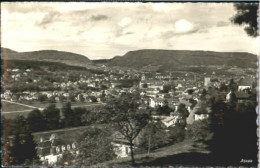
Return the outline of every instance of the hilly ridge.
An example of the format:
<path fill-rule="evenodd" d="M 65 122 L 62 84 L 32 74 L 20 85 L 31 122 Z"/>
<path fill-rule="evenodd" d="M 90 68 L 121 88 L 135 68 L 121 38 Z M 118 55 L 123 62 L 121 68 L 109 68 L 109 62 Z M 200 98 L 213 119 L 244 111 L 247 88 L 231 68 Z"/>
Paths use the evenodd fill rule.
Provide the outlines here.
<path fill-rule="evenodd" d="M 242 67 L 257 67 L 256 61 L 257 63 L 257 56 L 249 53 L 243 52 L 223 52 L 203 51 L 199 51 L 177 50 L 159 50 L 147 49 L 145 50 L 130 51 L 121 57 L 117 57 L 109 61 L 108 65 L 113 66 L 122 66 L 135 67 L 140 68 L 146 66 L 154 66 L 159 65 L 169 68 L 173 67 L 192 66 L 222 65 L 226 65 Z"/>
<path fill-rule="evenodd" d="M 146 70 L 154 69 L 165 70 L 183 70 L 183 68 L 192 67 L 200 67 L 207 66 L 211 65 L 216 66 L 222 65 L 235 66 L 242 68 L 257 68 L 257 57 L 256 55 L 244 52 L 224 52 L 202 51 L 178 50 L 165 50 L 147 49 L 132 51 L 128 52 L 122 56 L 116 56 L 110 59 L 91 60 L 86 57 L 82 55 L 69 52 L 60 51 L 54 50 L 46 50 L 27 52 L 18 52 L 5 48 L 1 48 L 1 59 L 10 60 L 14 60 L 43 61 L 52 62 L 63 63 L 74 66 L 91 66 L 95 69 L 97 65 L 106 65 L 112 67 L 116 66 L 121 67 L 136 68 Z"/>
<path fill-rule="evenodd" d="M 69 64 L 67 65 L 80 66 L 85 66 L 92 63 L 88 58 L 82 55 L 69 52 L 60 51 L 54 50 L 44 50 L 28 52 L 18 52 L 5 48 L 1 48 L 1 59 L 10 60 L 21 60 L 40 61 L 55 62 Z"/>

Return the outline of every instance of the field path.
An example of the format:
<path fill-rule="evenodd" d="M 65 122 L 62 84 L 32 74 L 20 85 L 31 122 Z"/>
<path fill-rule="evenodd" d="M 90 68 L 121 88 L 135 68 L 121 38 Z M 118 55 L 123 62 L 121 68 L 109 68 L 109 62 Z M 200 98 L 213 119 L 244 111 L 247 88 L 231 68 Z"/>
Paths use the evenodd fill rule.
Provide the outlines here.
<path fill-rule="evenodd" d="M 19 103 L 6 100 L 3 100 L 1 101 L 6 102 L 16 104 L 23 106 L 25 106 L 31 108 L 39 108 L 37 107 L 28 105 Z"/>

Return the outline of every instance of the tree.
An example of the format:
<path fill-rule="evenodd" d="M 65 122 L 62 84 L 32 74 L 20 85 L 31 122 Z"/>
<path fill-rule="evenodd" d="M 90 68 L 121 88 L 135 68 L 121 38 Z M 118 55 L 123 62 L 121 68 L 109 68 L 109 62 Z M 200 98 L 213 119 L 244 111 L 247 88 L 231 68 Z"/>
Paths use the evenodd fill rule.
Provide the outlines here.
<path fill-rule="evenodd" d="M 46 101 L 48 99 L 47 95 L 41 94 L 38 96 L 38 100 L 41 102 Z"/>
<path fill-rule="evenodd" d="M 23 134 L 26 130 L 27 126 L 26 121 L 24 117 L 24 116 L 19 115 L 19 116 L 16 117 L 13 121 L 11 127 L 11 131 L 10 129 L 11 133 L 9 134 L 14 134 L 18 132 L 19 133 Z"/>
<path fill-rule="evenodd" d="M 88 128 L 84 134 L 79 138 L 78 144 L 78 148 L 79 152 L 75 160 L 76 165 L 80 167 L 81 166 L 89 166 L 109 160 L 110 160 L 116 157 L 116 156 L 113 150 L 112 142 L 110 136 L 111 135 L 109 132 L 102 129 L 94 128 Z"/>
<path fill-rule="evenodd" d="M 231 91 L 236 91 L 238 89 L 238 85 L 235 83 L 233 79 L 232 78 L 229 82 L 228 87 Z"/>
<path fill-rule="evenodd" d="M 246 27 L 244 29 L 249 36 L 256 37 L 258 34 L 257 22 L 258 14 L 258 3 L 236 3 L 234 6 L 237 11 L 236 15 L 232 18 L 231 19 L 232 22 L 239 25 L 246 25 Z"/>
<path fill-rule="evenodd" d="M 50 105 L 43 110 L 43 115 L 46 122 L 46 125 L 47 129 L 51 130 L 54 129 L 58 129 L 60 125 L 60 110 L 56 108 L 55 104 L 52 104 Z"/>
<path fill-rule="evenodd" d="M 128 94 L 126 95 L 121 97 L 113 100 L 108 103 L 107 109 L 109 109 L 113 116 L 112 117 L 112 121 L 115 127 L 121 134 L 129 143 L 131 156 L 131 162 L 133 166 L 135 164 L 133 146 L 134 148 L 134 144 L 133 142 L 140 132 L 148 122 L 149 114 L 138 111 L 139 102 L 138 95 L 132 94 Z"/>
<path fill-rule="evenodd" d="M 171 89 L 171 85 L 166 85 L 162 88 L 164 89 L 160 92 L 164 93 L 168 93 Z"/>
<path fill-rule="evenodd" d="M 50 102 L 48 103 L 56 103 L 55 97 L 53 96 L 51 96 L 48 101 Z"/>
<path fill-rule="evenodd" d="M 189 95 L 192 95 L 194 91 L 194 89 L 188 89 L 187 92 Z"/>
<path fill-rule="evenodd" d="M 68 102 L 64 104 L 61 110 L 63 117 L 62 122 L 65 127 L 69 127 L 73 126 L 73 122 L 74 114 L 72 109 L 71 108 L 71 104 L 72 103 Z"/>
<path fill-rule="evenodd" d="M 177 113 L 178 113 L 184 117 L 185 118 L 187 118 L 189 115 L 189 113 L 187 109 L 186 108 L 185 104 L 180 103 L 177 109 Z"/>
<path fill-rule="evenodd" d="M 180 103 L 178 107 L 176 112 L 178 115 L 179 116 L 182 118 L 182 122 L 176 124 L 179 126 L 183 127 L 184 128 L 185 127 L 187 123 L 186 122 L 187 117 L 189 116 L 189 112 L 186 108 L 185 104 Z"/>
<path fill-rule="evenodd" d="M 11 165 L 31 164 L 33 161 L 34 160 L 38 160 L 36 150 L 36 145 L 31 134 L 31 132 L 29 129 L 28 125 L 26 125 L 25 119 L 22 117 L 17 117 L 15 120 L 13 127 L 13 138 L 11 142 L 10 151 Z M 20 127 L 23 127 L 19 129 L 16 129 Z M 22 126 L 20 125 L 23 124 Z"/>
<path fill-rule="evenodd" d="M 166 100 L 163 106 L 158 106 L 156 109 L 157 114 L 160 115 L 164 115 L 169 116 L 170 114 L 173 110 L 174 109 L 172 109 L 168 106 L 168 102 Z"/>
<path fill-rule="evenodd" d="M 34 142 L 33 137 L 30 131 L 29 130 L 24 134 L 23 141 L 21 148 L 23 148 L 20 150 L 25 151 L 27 152 L 23 152 L 23 163 L 27 165 L 32 165 L 33 162 L 39 160 L 38 156 L 37 155 L 36 147 L 36 143 Z"/>
<path fill-rule="evenodd" d="M 178 125 L 174 126 L 176 127 L 170 127 L 169 130 L 168 134 L 169 140 L 169 142 L 176 143 L 183 141 L 185 138 L 185 129 L 182 129 L 184 128 Z"/>
<path fill-rule="evenodd" d="M 13 138 L 10 152 L 11 164 L 12 165 L 20 165 L 23 161 L 23 154 L 21 142 L 22 141 L 20 135 L 18 131 L 16 131 L 13 136 Z"/>
<path fill-rule="evenodd" d="M 228 88 L 227 88 L 226 84 L 222 82 L 222 83 L 220 84 L 219 91 L 227 91 Z"/>
<path fill-rule="evenodd" d="M 59 101 L 62 102 L 66 99 L 63 95 L 60 95 L 59 97 Z"/>
<path fill-rule="evenodd" d="M 156 122 L 151 120 L 149 123 L 149 124 L 146 125 L 138 136 L 138 146 L 147 150 L 147 152 L 149 155 L 151 151 L 164 146 L 168 145 L 171 141 L 168 135 L 164 129 L 160 126 L 160 122 Z"/>
<path fill-rule="evenodd" d="M 10 128 L 11 124 L 9 119 L 6 119 L 3 115 L 2 117 L 1 127 L 2 133 L 2 137 L 3 139 L 2 144 L 3 142 L 2 150 L 3 148 L 2 152 L 3 164 L 5 166 L 10 166 L 11 164 L 11 160 L 10 155 L 11 149 L 9 135 L 10 137 Z"/>
<path fill-rule="evenodd" d="M 26 120 L 29 128 L 28 129 L 33 132 L 43 131 L 46 130 L 46 124 L 43 116 L 41 112 L 37 109 L 34 110 L 28 114 L 28 116 Z"/>
<path fill-rule="evenodd" d="M 187 131 L 188 137 L 195 140 L 195 141 L 200 140 L 206 141 L 210 139 L 212 135 L 212 133 L 210 129 L 210 121 L 207 119 L 203 120 L 200 120 L 196 121 L 189 125 L 187 125 Z"/>
<path fill-rule="evenodd" d="M 212 112 L 210 118 L 210 128 L 213 133 L 213 138 L 209 142 L 209 148 L 212 152 L 213 156 L 220 161 L 230 165 L 235 163 L 237 164 L 243 158 L 252 160 L 252 163 L 246 166 L 257 166 L 257 133 L 256 135 L 257 126 L 255 121 L 257 116 L 254 102 L 242 103 L 236 104 L 236 106 L 230 105 L 220 101 L 216 101 L 212 106 Z"/>
<path fill-rule="evenodd" d="M 73 109 L 74 116 L 73 114 L 74 118 L 73 116 L 73 125 L 76 126 L 81 126 L 83 125 L 82 116 L 87 113 L 89 112 L 85 109 L 87 108 L 76 107 L 78 108 Z"/>
<path fill-rule="evenodd" d="M 75 102 L 75 96 L 72 94 L 69 95 L 69 99 L 71 102 Z"/>

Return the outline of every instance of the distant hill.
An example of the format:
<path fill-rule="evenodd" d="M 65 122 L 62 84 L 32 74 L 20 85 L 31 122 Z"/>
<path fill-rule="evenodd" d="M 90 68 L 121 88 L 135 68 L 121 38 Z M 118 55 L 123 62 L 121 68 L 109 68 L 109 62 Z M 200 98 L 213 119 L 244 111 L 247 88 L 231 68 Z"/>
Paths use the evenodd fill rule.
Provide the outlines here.
<path fill-rule="evenodd" d="M 100 59 L 96 60 L 92 60 L 93 63 L 98 64 L 105 64 L 109 62 L 111 60 L 107 59 Z"/>
<path fill-rule="evenodd" d="M 60 51 L 52 50 L 46 50 L 27 52 L 18 52 L 5 48 L 1 48 L 1 59 L 10 60 L 21 60 L 40 61 L 44 61 L 53 62 L 64 63 L 69 65 L 78 66 L 85 66 L 92 63 L 88 58 L 82 55 L 77 54 L 69 52 Z"/>
<path fill-rule="evenodd" d="M 154 66 L 160 67 L 164 69 L 172 69 L 177 68 L 194 66 L 221 65 L 226 65 L 242 67 L 257 67 L 256 61 L 257 63 L 257 56 L 249 53 L 243 52 L 223 52 L 201 51 L 177 50 L 162 50 L 144 49 L 146 50 L 129 51 L 124 55 L 120 57 L 115 57 L 108 62 L 108 66 L 123 66 L 140 68 L 147 67 L 156 67 Z"/>
<path fill-rule="evenodd" d="M 111 67 L 138 68 L 149 71 L 166 70 L 184 70 L 193 71 L 194 68 L 200 71 L 204 71 L 206 66 L 213 65 L 211 66 L 222 65 L 235 66 L 243 68 L 247 68 L 248 67 L 253 68 L 257 68 L 257 57 L 256 55 L 244 52 L 224 52 L 202 51 L 176 50 L 163 50 L 147 49 L 127 52 L 124 56 L 116 56 L 111 59 L 90 60 L 85 56 L 69 52 L 60 51 L 52 50 L 46 50 L 27 52 L 17 52 L 10 49 L 5 48 L 1 48 L 1 59 L 9 60 L 42 61 L 63 63 L 74 66 L 80 66 L 92 68 L 96 68 L 95 64 L 103 64 Z"/>

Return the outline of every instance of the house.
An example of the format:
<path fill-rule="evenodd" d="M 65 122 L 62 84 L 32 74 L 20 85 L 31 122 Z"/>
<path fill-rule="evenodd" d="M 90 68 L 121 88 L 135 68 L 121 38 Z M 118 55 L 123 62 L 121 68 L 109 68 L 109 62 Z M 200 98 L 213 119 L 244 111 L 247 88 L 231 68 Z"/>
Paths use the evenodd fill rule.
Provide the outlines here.
<path fill-rule="evenodd" d="M 241 91 L 248 89 L 252 89 L 255 82 L 255 79 L 250 77 L 243 77 L 245 78 L 241 78 L 238 83 L 238 90 Z"/>
<path fill-rule="evenodd" d="M 155 108 L 155 107 L 161 105 L 159 106 L 163 106 L 166 102 L 165 101 L 165 99 L 161 98 L 151 98 L 150 101 L 150 107 Z"/>
<path fill-rule="evenodd" d="M 113 141 L 115 142 L 112 142 L 113 148 L 114 151 L 117 156 L 117 158 L 119 158 L 128 157 L 130 154 L 130 146 L 128 142 L 117 141 Z"/>
<path fill-rule="evenodd" d="M 205 102 L 207 101 L 203 101 L 199 100 L 197 104 L 195 106 L 191 111 L 187 119 L 187 124 L 192 124 L 194 121 L 199 120 L 203 120 L 209 117 L 209 113 L 211 112 L 210 107 L 207 107 L 210 105 Z"/>
<path fill-rule="evenodd" d="M 40 138 L 40 142 L 38 142 L 37 147 L 37 152 L 39 156 L 41 161 L 46 162 L 50 165 L 51 165 L 55 164 L 65 151 L 68 151 L 75 154 L 76 152 L 76 143 L 74 142 L 67 142 L 62 139 L 63 138 L 58 138 L 57 134 L 50 134 L 52 135 L 48 138 L 47 139 L 43 137 Z"/>
<path fill-rule="evenodd" d="M 247 92 L 237 91 L 239 92 L 235 92 L 236 98 L 239 103 L 245 102 L 249 100 L 250 98 L 250 94 L 246 93 Z"/>
<path fill-rule="evenodd" d="M 167 128 L 170 127 L 174 127 L 176 123 L 178 123 L 182 120 L 181 116 L 177 115 L 170 115 L 172 116 L 167 116 L 167 117 L 161 120 L 161 121 Z"/>
<path fill-rule="evenodd" d="M 170 83 L 165 81 L 159 80 L 141 80 L 139 84 L 139 86 L 142 90 L 144 88 L 148 88 L 162 90 L 166 87 L 165 86 L 170 84 Z"/>
<path fill-rule="evenodd" d="M 210 85 L 210 82 L 211 78 L 209 77 L 205 77 L 204 80 L 204 86 L 206 87 Z"/>
<path fill-rule="evenodd" d="M 117 132 L 116 132 L 111 136 L 113 137 L 113 141 L 112 143 L 113 149 L 118 158 L 121 158 L 130 156 L 130 146 L 128 141 L 123 137 L 121 133 Z M 134 149 L 137 147 L 133 147 Z"/>
<path fill-rule="evenodd" d="M 219 79 L 216 78 L 206 77 L 204 79 L 204 86 L 207 87 L 211 86 L 218 87 L 220 86 L 220 82 Z"/>
<path fill-rule="evenodd" d="M 195 113 L 194 117 L 195 121 L 198 120 L 203 120 L 209 117 L 209 115 L 206 111 L 205 113 Z"/>

